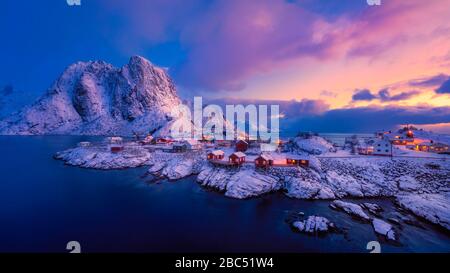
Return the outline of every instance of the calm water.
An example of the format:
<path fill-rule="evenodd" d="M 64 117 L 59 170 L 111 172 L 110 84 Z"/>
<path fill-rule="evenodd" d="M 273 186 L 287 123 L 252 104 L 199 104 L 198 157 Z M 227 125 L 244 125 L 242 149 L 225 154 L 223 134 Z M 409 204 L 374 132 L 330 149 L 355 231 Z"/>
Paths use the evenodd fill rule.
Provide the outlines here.
<path fill-rule="evenodd" d="M 2 152 L 0 168 L 2 176 L 0 186 L 0 252 L 65 252 L 66 243 L 73 240 L 80 241 L 83 251 L 150 252 L 250 251 L 273 252 L 324 252 L 349 251 L 366 252 L 367 241 L 378 240 L 370 225 L 356 222 L 347 215 L 328 208 L 329 201 L 305 201 L 290 199 L 279 193 L 248 200 L 234 200 L 196 185 L 194 176 L 175 182 L 148 183 L 143 175 L 147 168 L 142 168 L 119 171 L 99 171 L 67 166 L 51 157 L 55 152 L 70 147 L 83 140 L 90 140 L 85 137 L 0 137 L 0 145 Z M 382 243 L 382 252 L 450 252 L 450 236 L 435 227 L 422 223 L 426 230 L 404 224 L 400 234 L 400 246 Z M 345 230 L 345 234 L 334 234 L 323 237 L 317 237 L 294 233 L 284 221 L 292 211 L 302 211 L 308 214 L 319 214 L 327 217 Z M 389 200 L 374 201 L 386 208 L 385 217 L 396 213 Z"/>

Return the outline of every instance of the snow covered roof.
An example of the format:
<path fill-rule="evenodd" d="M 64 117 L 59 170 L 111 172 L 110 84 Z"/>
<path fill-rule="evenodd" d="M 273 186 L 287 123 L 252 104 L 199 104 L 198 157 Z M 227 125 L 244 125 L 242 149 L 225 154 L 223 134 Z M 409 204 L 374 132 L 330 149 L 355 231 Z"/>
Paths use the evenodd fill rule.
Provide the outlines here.
<path fill-rule="evenodd" d="M 417 145 L 421 146 L 432 146 L 432 143 L 430 142 L 423 142 Z"/>
<path fill-rule="evenodd" d="M 123 138 L 121 137 L 108 137 L 107 140 L 108 141 L 111 143 L 119 143 L 123 141 Z"/>
<path fill-rule="evenodd" d="M 243 157 L 247 156 L 242 152 L 236 152 L 231 155 L 234 155 L 240 158 Z"/>
<path fill-rule="evenodd" d="M 217 150 L 210 152 L 210 153 L 217 156 L 224 155 L 224 152 L 221 150 Z"/>
<path fill-rule="evenodd" d="M 175 143 L 174 142 L 173 147 L 183 147 L 187 145 L 184 143 Z"/>
<path fill-rule="evenodd" d="M 450 145 L 443 143 L 434 143 L 433 146 L 438 147 L 447 147 Z"/>
<path fill-rule="evenodd" d="M 262 154 L 258 157 L 260 157 L 267 161 L 272 160 L 273 160 L 272 156 L 271 156 L 267 154 Z"/>
<path fill-rule="evenodd" d="M 309 159 L 305 156 L 299 155 L 286 155 L 287 160 L 288 159 L 297 160 L 307 160 Z"/>
<path fill-rule="evenodd" d="M 192 146 L 199 145 L 199 142 L 197 140 L 193 139 L 188 139 L 183 141 L 185 142 L 185 143 L 190 145 Z"/>

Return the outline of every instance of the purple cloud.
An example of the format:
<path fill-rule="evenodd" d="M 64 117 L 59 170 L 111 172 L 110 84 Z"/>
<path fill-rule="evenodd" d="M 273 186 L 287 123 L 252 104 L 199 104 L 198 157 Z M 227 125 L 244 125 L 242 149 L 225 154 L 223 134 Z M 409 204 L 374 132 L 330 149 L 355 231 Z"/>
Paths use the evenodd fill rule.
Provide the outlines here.
<path fill-rule="evenodd" d="M 370 101 L 376 99 L 377 97 L 371 93 L 371 91 L 367 89 L 359 89 L 361 90 L 356 90 L 352 97 L 352 100 L 355 101 Z"/>
<path fill-rule="evenodd" d="M 104 6 L 117 12 L 122 28 L 117 37 L 122 47 L 127 47 L 127 53 L 135 48 L 143 50 L 152 45 L 168 42 L 177 42 L 185 54 L 184 59 L 170 70 L 178 84 L 189 89 L 198 89 L 219 91 L 224 89 L 234 91 L 243 89 L 247 80 L 253 76 L 274 70 L 294 63 L 301 64 L 300 59 L 306 57 L 310 59 L 320 60 L 355 55 L 374 56 L 399 43 L 404 43 L 409 40 L 401 35 L 405 29 L 410 30 L 410 21 L 422 14 L 421 8 L 437 5 L 419 0 L 401 1 L 390 1 L 375 9 L 359 4 L 357 12 L 351 9 L 355 4 L 338 4 L 347 7 L 337 12 L 320 12 L 311 8 L 312 1 L 306 2 L 280 0 L 266 1 L 249 0 L 245 1 L 157 0 L 135 0 L 131 6 L 127 1 L 111 0 L 101 0 Z M 322 10 L 334 10 L 336 5 L 330 1 L 320 1 L 320 5 L 314 1 L 314 5 L 319 5 Z"/>
<path fill-rule="evenodd" d="M 435 90 L 436 93 L 441 94 L 450 94 L 450 78 L 442 84 L 439 88 Z"/>
<path fill-rule="evenodd" d="M 389 90 L 390 89 L 386 88 L 379 91 L 378 94 L 372 94 L 371 90 L 366 89 L 362 89 L 356 90 L 352 97 L 353 102 L 354 101 L 371 101 L 377 99 L 383 102 L 390 102 L 407 100 L 411 98 L 420 94 L 422 92 L 416 90 L 403 92 L 399 93 L 400 94 L 391 95 Z"/>
<path fill-rule="evenodd" d="M 358 132 L 371 133 L 377 130 L 384 129 L 390 129 L 402 124 L 431 124 L 446 123 L 450 122 L 450 107 L 437 107 L 426 106 L 424 107 L 366 107 L 343 109 L 334 109 L 317 116 L 300 117 L 294 120 L 281 121 L 279 126 L 289 134 L 294 134 L 299 131 L 303 130 L 321 132 L 346 133 L 353 133 Z"/>
<path fill-rule="evenodd" d="M 245 106 L 250 104 L 259 105 L 279 105 L 280 113 L 284 114 L 286 118 L 296 118 L 302 116 L 319 115 L 329 110 L 329 105 L 322 100 L 314 100 L 304 99 L 300 101 L 292 100 L 276 100 L 242 99 L 222 98 L 218 99 L 210 100 L 204 103 L 211 104 L 215 104 L 219 105 L 224 108 L 225 105 L 230 104 L 235 104 L 233 105 L 241 104 Z"/>
<path fill-rule="evenodd" d="M 389 89 L 385 88 L 387 89 L 380 90 L 378 94 L 378 98 L 382 101 L 384 102 L 393 101 L 398 101 L 407 100 L 411 98 L 420 94 L 421 92 L 413 90 L 413 91 L 402 92 L 398 94 L 394 95 L 390 95 Z"/>
<path fill-rule="evenodd" d="M 410 86 L 415 87 L 433 87 L 441 85 L 447 80 L 450 78 L 448 75 L 443 74 L 439 74 L 434 76 L 426 78 L 411 80 L 409 83 Z"/>

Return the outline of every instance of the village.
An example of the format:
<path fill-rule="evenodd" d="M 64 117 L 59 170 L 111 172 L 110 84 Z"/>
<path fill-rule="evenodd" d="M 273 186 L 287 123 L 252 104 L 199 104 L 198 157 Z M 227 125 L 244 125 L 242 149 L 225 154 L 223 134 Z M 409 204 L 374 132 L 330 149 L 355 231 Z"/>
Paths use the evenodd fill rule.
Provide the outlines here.
<path fill-rule="evenodd" d="M 117 136 L 107 137 L 103 143 L 112 154 L 121 153 L 126 148 L 138 147 L 143 148 L 149 152 L 160 152 L 178 154 L 195 153 L 203 157 L 214 166 L 226 168 L 238 168 L 244 165 L 254 165 L 255 169 L 267 169 L 273 167 L 309 167 L 311 154 L 317 157 L 340 157 L 344 158 L 361 157 L 409 157 L 413 158 L 436 157 L 446 158 L 450 153 L 450 147 L 446 138 L 441 142 L 437 135 L 410 127 L 404 127 L 396 132 L 388 131 L 375 132 L 372 137 L 360 138 L 354 136 L 345 138 L 345 144 L 340 147 L 336 143 L 332 143 L 310 132 L 299 133 L 297 137 L 284 140 L 278 140 L 275 145 L 265 141 L 244 139 L 232 141 L 228 140 L 215 140 L 214 138 L 205 136 L 200 140 L 189 139 L 175 140 L 169 137 L 147 135 L 142 139 L 136 136 L 130 139 L 126 139 Z M 80 142 L 79 147 L 85 147 L 99 145 L 88 142 Z"/>
<path fill-rule="evenodd" d="M 105 139 L 108 149 L 112 153 L 121 153 L 125 148 L 139 146 L 144 148 L 150 152 L 161 151 L 161 152 L 178 154 L 183 153 L 195 153 L 202 152 L 207 160 L 215 166 L 232 168 L 244 165 L 253 165 L 257 168 L 282 167 L 298 167 L 296 166 L 308 167 L 309 163 L 309 157 L 307 154 L 301 155 L 290 153 L 285 153 L 287 150 L 285 143 L 279 140 L 275 146 L 266 142 L 253 140 L 239 140 L 235 141 L 221 140 L 216 140 L 204 137 L 201 141 L 191 139 L 181 140 L 176 140 L 166 137 L 154 137 L 148 135 L 142 140 L 125 140 L 121 137 L 109 137 Z M 89 142 L 80 142 L 79 147 L 87 147 L 96 145 Z M 275 151 L 269 152 L 267 147 Z"/>
<path fill-rule="evenodd" d="M 68 165 L 105 170 L 141 167 L 147 167 L 146 176 L 148 183 L 157 184 L 163 181 L 176 181 L 193 175 L 199 185 L 216 190 L 231 198 L 245 199 L 279 191 L 291 198 L 310 200 L 336 200 L 346 198 L 368 198 L 387 197 L 394 198 L 397 206 L 407 210 L 413 214 L 450 230 L 448 214 L 448 204 L 449 136 L 420 130 L 412 127 L 405 127 L 395 132 L 385 131 L 363 136 L 348 136 L 343 143 L 335 143 L 315 133 L 301 132 L 296 137 L 283 139 L 275 144 L 257 140 L 241 139 L 232 141 L 203 137 L 200 141 L 189 139 L 175 140 L 169 137 L 160 135 L 148 135 L 142 138 L 134 137 L 125 138 L 117 136 L 107 137 L 95 142 L 79 142 L 77 147 L 56 153 L 54 158 L 62 160 Z M 347 213 L 362 209 L 359 205 L 349 202 L 344 202 Z"/>
<path fill-rule="evenodd" d="M 410 156 L 430 156 L 430 154 L 445 154 L 450 155 L 449 143 L 440 142 L 438 138 L 436 141 L 436 136 L 424 131 L 418 130 L 411 126 L 407 126 L 395 132 L 389 131 L 384 131 L 376 132 L 374 138 L 366 140 L 356 139 L 349 139 L 348 142 L 353 147 L 353 152 L 362 155 L 389 156 L 409 155 Z M 395 153 L 397 149 L 399 152 Z"/>

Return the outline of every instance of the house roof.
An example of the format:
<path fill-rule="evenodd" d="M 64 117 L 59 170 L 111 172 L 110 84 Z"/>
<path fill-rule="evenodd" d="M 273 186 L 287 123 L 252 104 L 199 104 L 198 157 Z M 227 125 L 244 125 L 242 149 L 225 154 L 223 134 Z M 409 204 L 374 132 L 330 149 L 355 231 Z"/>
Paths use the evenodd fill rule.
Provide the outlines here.
<path fill-rule="evenodd" d="M 417 145 L 421 146 L 430 146 L 434 145 L 430 142 L 423 142 Z"/>
<path fill-rule="evenodd" d="M 221 150 L 215 150 L 209 153 L 215 155 L 217 156 L 224 155 L 224 152 Z"/>
<path fill-rule="evenodd" d="M 184 147 L 187 145 L 184 143 L 176 143 L 172 145 L 174 146 L 172 147 Z"/>
<path fill-rule="evenodd" d="M 304 156 L 298 155 L 288 155 L 287 154 L 286 159 L 299 160 L 307 160 L 309 159 Z"/>
<path fill-rule="evenodd" d="M 231 156 L 235 155 L 235 156 L 239 157 L 239 158 L 247 156 L 243 153 L 241 152 L 236 152 L 231 155 Z"/>
<path fill-rule="evenodd" d="M 437 143 L 434 143 L 433 146 L 438 147 L 447 147 L 450 145 L 443 143 L 439 143 L 441 142 Z"/>
<path fill-rule="evenodd" d="M 258 156 L 258 158 L 262 158 L 267 161 L 272 160 L 274 159 L 269 155 L 267 154 L 262 154 Z"/>
<path fill-rule="evenodd" d="M 191 145 L 191 146 L 198 145 L 199 143 L 197 140 L 193 139 L 188 139 L 183 141 L 186 142 L 184 143 Z"/>

